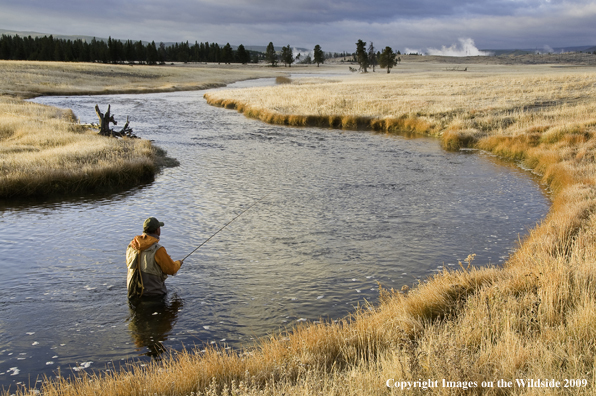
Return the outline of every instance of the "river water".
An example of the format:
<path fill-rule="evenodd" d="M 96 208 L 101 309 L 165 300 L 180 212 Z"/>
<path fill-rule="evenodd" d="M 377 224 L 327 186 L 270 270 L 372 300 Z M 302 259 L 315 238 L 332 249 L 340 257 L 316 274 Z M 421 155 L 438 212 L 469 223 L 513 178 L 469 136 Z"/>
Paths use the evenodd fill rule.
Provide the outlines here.
<path fill-rule="evenodd" d="M 43 376 L 88 369 L 105 370 L 127 361 L 157 357 L 163 350 L 217 344 L 232 347 L 246 347 L 259 337 L 300 322 L 340 318 L 365 301 L 376 302 L 379 282 L 386 289 L 412 285 L 445 267 L 458 268 L 457 262 L 476 252 L 475 265 L 502 264 L 519 240 L 549 209 L 549 199 L 530 174 L 480 152 L 444 152 L 436 140 L 351 131 L 271 126 L 231 111 L 206 105 L 202 91 L 158 94 L 37 98 L 36 102 L 73 109 L 82 122 L 95 122 L 94 104 L 105 110 L 110 103 L 118 121 L 129 115 L 135 134 L 152 140 L 180 162 L 180 166 L 163 170 L 152 183 L 122 192 L 49 201 L 0 201 L 0 385 L 33 384 Z M 164 222 L 161 241 L 173 258 L 179 260 L 235 216 L 264 196 L 268 195 L 189 258 L 177 276 L 168 278 L 169 295 L 165 302 L 132 309 L 126 296 L 124 252 L 129 241 L 141 232 L 144 219 L 152 215 Z M 272 83 L 266 79 L 232 85 L 238 87 Z"/>

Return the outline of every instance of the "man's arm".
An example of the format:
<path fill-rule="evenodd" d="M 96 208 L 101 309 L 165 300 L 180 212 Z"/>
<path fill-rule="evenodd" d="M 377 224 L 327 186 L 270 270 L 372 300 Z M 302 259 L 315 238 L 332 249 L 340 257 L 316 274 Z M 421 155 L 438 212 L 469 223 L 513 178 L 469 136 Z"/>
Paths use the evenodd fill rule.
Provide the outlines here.
<path fill-rule="evenodd" d="M 155 260 L 165 274 L 170 275 L 175 275 L 180 268 L 182 264 L 182 260 L 173 261 L 169 255 L 164 247 L 160 247 L 157 251 L 155 255 Z"/>

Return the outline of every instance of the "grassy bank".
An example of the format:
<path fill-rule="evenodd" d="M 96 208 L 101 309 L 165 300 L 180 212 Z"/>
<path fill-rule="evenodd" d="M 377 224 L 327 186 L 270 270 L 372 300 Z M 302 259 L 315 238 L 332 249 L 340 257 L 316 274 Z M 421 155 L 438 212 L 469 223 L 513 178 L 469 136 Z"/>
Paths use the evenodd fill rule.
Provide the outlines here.
<path fill-rule="evenodd" d="M 348 128 L 364 128 L 382 132 L 409 131 L 437 136 L 449 150 L 464 146 L 481 148 L 518 161 L 538 173 L 553 191 L 553 206 L 547 218 L 529 233 L 503 268 L 474 268 L 472 255 L 457 272 L 444 271 L 409 292 L 383 291 L 379 306 L 365 307 L 342 321 L 297 327 L 293 332 L 263 340 L 252 351 L 240 352 L 213 349 L 203 353 L 179 353 L 161 363 L 93 376 L 84 376 L 75 381 L 55 380 L 46 382 L 41 388 L 43 395 L 216 395 L 344 395 L 429 394 L 420 387 L 405 391 L 387 388 L 386 381 L 439 381 L 432 394 L 472 394 L 495 395 L 526 394 L 593 394 L 595 385 L 596 345 L 596 137 L 596 72 L 590 69 L 513 68 L 484 68 L 464 73 L 448 73 L 428 64 L 424 73 L 416 72 L 353 76 L 320 83 L 314 81 L 247 90 L 213 92 L 206 96 L 211 103 L 241 110 L 247 115 L 283 125 L 320 125 Z M 560 380 L 561 388 L 527 388 L 516 386 L 516 380 L 530 378 Z M 498 387 L 497 380 L 514 381 L 511 388 Z M 442 379 L 453 382 L 455 387 L 442 387 Z"/>
<path fill-rule="evenodd" d="M 64 110 L 0 96 L 0 198 L 35 196 L 39 196 L 109 190 L 115 187 L 131 186 L 152 180 L 157 170 L 159 159 L 164 155 L 153 147 L 149 141 L 138 139 L 116 139 L 103 137 L 79 124 L 70 110 Z"/>

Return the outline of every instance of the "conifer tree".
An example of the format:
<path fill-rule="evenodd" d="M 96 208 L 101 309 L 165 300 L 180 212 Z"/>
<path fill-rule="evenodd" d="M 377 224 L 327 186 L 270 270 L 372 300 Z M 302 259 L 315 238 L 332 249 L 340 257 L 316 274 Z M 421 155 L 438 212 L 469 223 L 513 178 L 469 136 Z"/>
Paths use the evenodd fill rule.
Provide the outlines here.
<path fill-rule="evenodd" d="M 375 48 L 372 41 L 371 42 L 368 49 L 368 57 L 369 63 L 372 67 L 372 71 L 375 72 L 375 67 L 377 59 L 376 58 Z"/>
<path fill-rule="evenodd" d="M 368 56 L 366 50 L 366 42 L 363 42 L 360 38 L 356 44 L 357 47 L 355 55 L 357 63 L 359 64 L 361 70 L 365 73 L 367 72 L 367 68 L 369 67 L 369 63 Z"/>
<path fill-rule="evenodd" d="M 275 51 L 274 46 L 272 42 L 270 42 L 267 47 L 266 50 L 266 57 L 267 63 L 271 63 L 272 67 L 276 66 L 277 62 L 277 55 Z"/>
<path fill-rule="evenodd" d="M 163 65 L 165 63 L 167 56 L 165 44 L 162 42 L 160 42 L 158 52 L 158 57 L 159 63 Z"/>
<path fill-rule="evenodd" d="M 145 62 L 147 58 L 146 48 L 145 47 L 142 42 L 143 41 L 139 41 L 135 43 L 134 47 L 135 51 L 135 58 L 134 60 L 139 62 L 140 63 Z"/>
<path fill-rule="evenodd" d="M 228 43 L 223 47 L 222 52 L 222 60 L 224 63 L 225 64 L 229 64 L 232 62 L 233 58 L 233 51 L 230 44 Z"/>
<path fill-rule="evenodd" d="M 153 65 L 157 64 L 158 58 L 158 53 L 157 48 L 154 41 L 152 41 L 147 47 L 147 51 L 146 58 L 147 64 L 152 65 Z"/>
<path fill-rule="evenodd" d="M 291 67 L 291 65 L 294 61 L 293 52 L 289 44 L 285 47 L 282 47 L 282 49 L 281 58 L 285 66 L 287 65 L 287 66 Z"/>
<path fill-rule="evenodd" d="M 318 68 L 319 66 L 320 63 L 324 63 L 325 58 L 324 53 L 320 46 L 321 45 L 316 44 L 314 48 L 314 61 L 317 65 Z"/>
<path fill-rule="evenodd" d="M 395 66 L 396 62 L 396 55 L 393 51 L 391 47 L 387 46 L 383 51 L 380 56 L 379 59 L 379 66 L 382 68 L 387 68 L 387 72 L 389 75 L 391 67 Z"/>
<path fill-rule="evenodd" d="M 250 60 L 250 56 L 243 45 L 241 44 L 240 43 L 236 52 L 236 58 L 239 63 L 245 64 L 249 62 Z"/>

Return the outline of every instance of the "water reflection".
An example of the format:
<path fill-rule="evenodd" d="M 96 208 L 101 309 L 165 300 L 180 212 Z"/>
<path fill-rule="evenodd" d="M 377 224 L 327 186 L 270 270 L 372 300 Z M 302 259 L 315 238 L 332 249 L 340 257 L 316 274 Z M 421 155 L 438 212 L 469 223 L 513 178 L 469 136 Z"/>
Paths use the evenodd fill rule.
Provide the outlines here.
<path fill-rule="evenodd" d="M 103 202 L 112 202 L 123 201 L 151 186 L 152 182 L 147 182 L 133 187 L 128 186 L 116 187 L 110 188 L 100 192 L 93 192 L 84 194 L 76 193 L 53 195 L 45 197 L 24 197 L 0 199 L 0 216 L 4 211 L 17 210 L 48 209 L 59 209 L 66 205 L 78 206 L 100 204 Z"/>
<path fill-rule="evenodd" d="M 166 349 L 163 344 L 166 341 L 173 330 L 179 314 L 182 310 L 184 304 L 184 300 L 174 293 L 170 296 L 166 296 L 146 297 L 141 299 L 129 300 L 130 316 L 128 320 L 128 326 L 131 337 L 138 351 L 143 355 L 150 356 L 158 360 L 160 359 L 160 355 L 166 351 Z"/>

